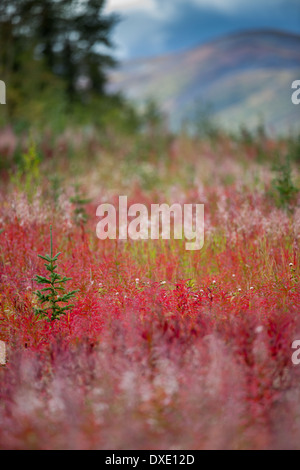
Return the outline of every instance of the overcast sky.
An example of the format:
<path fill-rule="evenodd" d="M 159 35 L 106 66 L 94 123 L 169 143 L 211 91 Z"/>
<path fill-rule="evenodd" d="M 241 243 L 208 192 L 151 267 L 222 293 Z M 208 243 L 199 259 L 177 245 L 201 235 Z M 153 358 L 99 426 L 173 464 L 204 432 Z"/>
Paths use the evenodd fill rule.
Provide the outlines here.
<path fill-rule="evenodd" d="M 152 56 L 185 49 L 228 33 L 255 28 L 273 28 L 300 33 L 300 0 L 107 0 L 106 13 L 114 12 L 119 14 L 122 19 L 115 29 L 113 37 L 116 47 L 115 53 L 119 59 L 126 59 L 148 56 Z"/>

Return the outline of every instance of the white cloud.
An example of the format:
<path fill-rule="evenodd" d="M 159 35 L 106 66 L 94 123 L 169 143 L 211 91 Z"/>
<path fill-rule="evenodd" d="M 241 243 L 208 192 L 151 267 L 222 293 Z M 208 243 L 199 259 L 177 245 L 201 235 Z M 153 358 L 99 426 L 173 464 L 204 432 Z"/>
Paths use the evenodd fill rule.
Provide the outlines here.
<path fill-rule="evenodd" d="M 253 0 L 250 2 L 247 0 L 107 0 L 106 7 L 107 12 L 119 11 L 121 13 L 135 10 L 146 11 L 157 17 L 166 17 L 167 14 L 173 14 L 178 7 L 184 7 L 187 3 L 191 5 L 193 4 L 198 7 L 213 10 L 230 13 L 253 10 L 253 6 L 255 8 L 261 5 L 261 0 Z M 291 5 L 299 0 L 264 0 L 264 9 L 269 7 L 273 8 L 281 4 L 285 1 Z"/>
<path fill-rule="evenodd" d="M 174 19 L 180 12 L 182 7 L 184 7 L 184 1 L 193 2 L 193 0 L 108 0 L 106 4 L 105 10 L 108 14 L 114 12 L 127 17 L 132 17 L 134 14 L 139 13 L 146 15 L 149 19 L 156 20 L 159 22 L 167 20 Z"/>
<path fill-rule="evenodd" d="M 155 0 L 108 0 L 105 8 L 107 12 L 111 12 L 120 11 L 120 12 L 130 10 L 155 10 L 157 7 Z"/>
<path fill-rule="evenodd" d="M 149 0 L 108 0 L 106 6 L 106 10 L 110 11 L 147 10 L 152 12 L 156 12 L 159 10 L 164 10 L 168 4 L 169 9 L 172 5 L 174 7 L 183 6 L 187 3 L 193 4 L 204 8 L 215 9 L 223 11 L 228 11 L 232 10 L 236 8 L 244 8 L 248 4 L 247 0 L 171 0 L 167 1 Z"/>

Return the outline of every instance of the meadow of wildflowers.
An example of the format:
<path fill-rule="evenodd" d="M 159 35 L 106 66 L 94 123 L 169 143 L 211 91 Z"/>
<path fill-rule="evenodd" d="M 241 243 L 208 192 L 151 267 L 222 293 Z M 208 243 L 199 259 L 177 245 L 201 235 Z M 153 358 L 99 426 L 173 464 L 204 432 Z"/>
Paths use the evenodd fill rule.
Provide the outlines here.
<path fill-rule="evenodd" d="M 3 137 L 0 152 L 1 164 L 0 223 L 0 339 L 6 346 L 6 363 L 0 366 L 0 449 L 300 449 L 300 367 L 292 363 L 292 342 L 300 338 L 299 246 L 300 240 L 299 176 L 297 162 L 290 164 L 294 191 L 285 196 L 274 183 L 274 158 L 286 158 L 287 142 L 265 138 L 259 144 L 221 136 L 213 141 L 196 139 L 182 135 L 159 141 L 150 140 L 137 144 L 129 139 L 113 136 L 103 142 L 95 133 L 83 135 L 69 131 L 55 140 L 46 135 L 36 143 L 36 150 L 9 133 Z M 96 235 L 96 207 L 101 202 L 114 203 L 121 194 L 127 195 L 130 204 L 137 202 L 149 206 L 153 203 L 200 203 L 205 205 L 205 241 L 202 250 L 186 251 L 184 240 L 99 240 Z M 66 290 L 77 291 L 72 300 L 73 306 L 53 322 L 36 314 L 39 300 L 35 292 L 40 288 L 35 276 L 50 276 L 40 256 L 50 252 L 50 224 L 53 229 L 53 253 L 61 252 L 57 262 L 57 273 L 68 278 Z M 16 150 L 21 146 L 26 157 L 13 172 Z M 75 183 L 82 193 L 82 197 L 76 196 Z"/>

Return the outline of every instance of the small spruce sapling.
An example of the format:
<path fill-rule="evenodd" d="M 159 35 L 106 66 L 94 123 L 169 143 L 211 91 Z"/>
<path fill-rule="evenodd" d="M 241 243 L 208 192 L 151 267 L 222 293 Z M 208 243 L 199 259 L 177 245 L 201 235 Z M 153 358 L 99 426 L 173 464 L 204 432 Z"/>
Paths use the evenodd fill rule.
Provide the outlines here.
<path fill-rule="evenodd" d="M 74 187 L 75 191 L 75 195 L 74 196 L 70 198 L 70 202 L 74 204 L 75 204 L 74 217 L 74 221 L 76 225 L 81 225 L 86 223 L 88 219 L 88 214 L 87 214 L 84 206 L 90 202 L 92 200 L 83 197 L 80 193 L 80 189 L 78 184 L 75 184 Z"/>
<path fill-rule="evenodd" d="M 58 319 L 74 306 L 72 303 L 61 307 L 61 303 L 67 303 L 75 294 L 79 290 L 74 290 L 69 292 L 65 292 L 64 284 L 73 278 L 63 277 L 55 271 L 57 267 L 55 263 L 61 253 L 60 252 L 53 256 L 52 229 L 52 226 L 50 226 L 50 256 L 48 253 L 44 256 L 38 255 L 40 258 L 46 261 L 45 266 L 50 273 L 50 277 L 48 278 L 37 275 L 34 280 L 38 283 L 48 285 L 44 288 L 35 292 L 34 292 L 42 306 L 41 308 L 34 308 L 35 314 L 43 318 L 47 318 L 49 322 L 51 322 Z"/>
<path fill-rule="evenodd" d="M 298 187 L 294 183 L 292 177 L 292 171 L 289 158 L 282 164 L 276 165 L 274 168 L 277 173 L 273 181 L 272 180 L 273 193 L 278 206 L 281 207 L 289 208 L 292 202 L 299 191 Z"/>

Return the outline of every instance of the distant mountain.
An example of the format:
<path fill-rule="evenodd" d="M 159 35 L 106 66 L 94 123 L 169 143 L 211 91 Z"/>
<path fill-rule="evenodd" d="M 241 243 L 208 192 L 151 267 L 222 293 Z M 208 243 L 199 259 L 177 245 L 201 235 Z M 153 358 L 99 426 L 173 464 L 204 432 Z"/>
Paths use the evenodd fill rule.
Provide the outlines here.
<path fill-rule="evenodd" d="M 196 108 L 202 109 L 208 104 L 212 109 L 214 118 L 223 126 L 232 130 L 237 129 L 242 124 L 253 130 L 262 120 L 269 131 L 275 133 L 285 133 L 295 128 L 300 130 L 300 107 L 291 103 L 291 85 L 294 80 L 300 80 L 300 36 L 278 31 L 259 30 L 240 33 L 226 36 L 184 52 L 150 59 L 129 61 L 121 64 L 110 76 L 109 91 L 121 91 L 129 98 L 139 103 L 151 98 L 155 100 L 167 114 L 172 128 L 177 128 L 182 121 L 195 115 Z"/>

